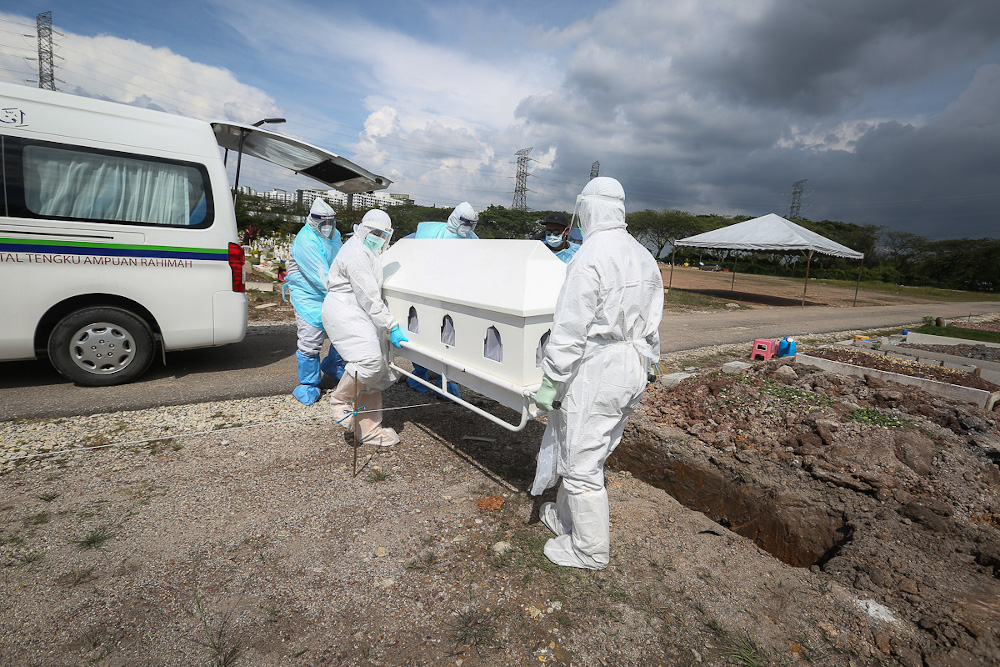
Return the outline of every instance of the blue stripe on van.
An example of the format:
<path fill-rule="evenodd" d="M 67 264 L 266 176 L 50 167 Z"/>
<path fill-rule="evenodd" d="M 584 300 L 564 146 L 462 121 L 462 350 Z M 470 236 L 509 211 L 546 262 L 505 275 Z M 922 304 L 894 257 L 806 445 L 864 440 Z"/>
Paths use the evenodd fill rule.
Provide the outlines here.
<path fill-rule="evenodd" d="M 190 249 L 172 248 L 168 247 L 116 246 L 101 244 L 77 243 L 70 245 L 56 245 L 48 243 L 26 243 L 20 240 L 0 239 L 0 251 L 11 252 L 22 252 L 40 254 L 58 254 L 168 258 L 192 260 L 196 259 L 228 261 L 228 250 Z"/>

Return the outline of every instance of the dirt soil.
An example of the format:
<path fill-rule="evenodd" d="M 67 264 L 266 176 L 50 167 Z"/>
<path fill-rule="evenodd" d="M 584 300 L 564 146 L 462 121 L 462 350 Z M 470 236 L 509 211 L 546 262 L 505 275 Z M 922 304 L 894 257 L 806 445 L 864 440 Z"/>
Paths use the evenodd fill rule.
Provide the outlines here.
<path fill-rule="evenodd" d="M 722 299 L 752 308 L 797 307 L 802 305 L 804 281 L 799 279 L 738 273 L 702 271 L 694 267 L 674 266 L 672 279 L 670 266 L 661 266 L 661 274 L 665 286 L 672 283 L 672 287 Z M 805 295 L 805 305 L 820 306 L 853 306 L 855 299 L 855 289 L 810 280 Z M 941 300 L 922 295 L 909 288 L 899 287 L 896 292 L 875 292 L 862 289 L 857 293 L 857 305 L 862 306 L 930 303 Z"/>
<path fill-rule="evenodd" d="M 640 416 L 612 461 L 763 547 L 786 563 L 808 567 L 858 595 L 867 596 L 889 608 L 899 621 L 874 625 L 861 634 L 881 649 L 878 659 L 907 665 L 1000 664 L 1000 513 L 1000 438 L 996 413 L 943 400 L 909 388 L 870 379 L 850 378 L 773 360 L 737 377 L 716 373 L 687 380 L 672 389 L 658 387 L 647 393 Z"/>
<path fill-rule="evenodd" d="M 897 347 L 904 348 L 937 352 L 965 357 L 973 360 L 977 360 L 993 362 L 1000 362 L 1000 347 L 985 346 L 971 342 L 969 344 L 947 345 L 914 344 L 906 343 L 901 344 Z"/>
<path fill-rule="evenodd" d="M 848 346 L 831 346 L 809 352 L 809 355 L 848 364 L 916 377 L 993 392 L 1000 391 L 1000 386 L 985 380 L 967 371 L 905 359 L 891 357 Z M 955 354 L 954 346 L 948 346 L 951 354 Z"/>

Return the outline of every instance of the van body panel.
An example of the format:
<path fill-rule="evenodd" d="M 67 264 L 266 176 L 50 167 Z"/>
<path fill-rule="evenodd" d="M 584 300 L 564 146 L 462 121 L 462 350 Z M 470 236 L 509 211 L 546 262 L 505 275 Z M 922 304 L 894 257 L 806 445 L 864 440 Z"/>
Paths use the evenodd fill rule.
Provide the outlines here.
<path fill-rule="evenodd" d="M 220 121 L 211 121 L 219 145 L 227 150 L 240 151 L 244 154 L 259 158 L 308 177 L 347 194 L 368 192 L 387 188 L 393 182 L 383 176 L 377 175 L 342 157 L 307 143 L 256 126 Z"/>
<path fill-rule="evenodd" d="M 238 342 L 245 338 L 246 326 L 236 326 L 240 322 L 246 322 L 248 315 L 248 302 L 242 293 L 235 293 L 231 291 L 216 291 L 213 301 L 215 325 L 214 329 L 215 337 L 214 344 L 218 346 Z"/>
<path fill-rule="evenodd" d="M 229 245 L 239 240 L 228 178 L 215 135 L 208 122 L 78 96 L 0 83 L 0 154 L 4 187 L 0 192 L 0 310 L 6 318 L 0 329 L 0 360 L 29 359 L 36 357 L 36 338 L 44 339 L 66 304 L 109 305 L 136 312 L 160 338 L 166 351 L 238 342 L 245 335 L 247 320 L 246 295 L 233 290 L 233 269 L 229 264 Z"/>

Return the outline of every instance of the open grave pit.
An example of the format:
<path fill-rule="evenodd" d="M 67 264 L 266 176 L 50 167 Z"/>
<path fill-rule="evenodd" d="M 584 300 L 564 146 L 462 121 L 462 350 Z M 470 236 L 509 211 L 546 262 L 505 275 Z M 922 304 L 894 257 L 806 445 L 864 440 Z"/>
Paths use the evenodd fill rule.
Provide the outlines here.
<path fill-rule="evenodd" d="M 842 585 L 875 598 L 913 626 L 915 642 L 925 656 L 959 649 L 984 664 L 1000 662 L 1000 435 L 996 413 L 875 378 L 848 377 L 781 360 L 756 363 L 742 376 L 708 371 L 672 387 L 652 386 L 609 464 L 668 491 L 682 503 L 751 540 L 787 564 L 821 570 Z"/>

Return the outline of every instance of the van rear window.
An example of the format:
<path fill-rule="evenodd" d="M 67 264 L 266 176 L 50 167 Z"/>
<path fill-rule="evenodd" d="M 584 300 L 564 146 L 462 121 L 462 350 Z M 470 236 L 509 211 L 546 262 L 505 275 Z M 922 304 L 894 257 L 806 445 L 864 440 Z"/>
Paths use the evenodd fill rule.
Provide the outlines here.
<path fill-rule="evenodd" d="M 152 158 L 144 158 L 115 153 L 50 145 L 23 145 L 21 156 L 23 180 L 23 204 L 32 217 L 80 219 L 84 220 L 139 223 L 170 226 L 203 227 L 211 225 L 213 214 L 205 171 L 195 166 Z"/>

